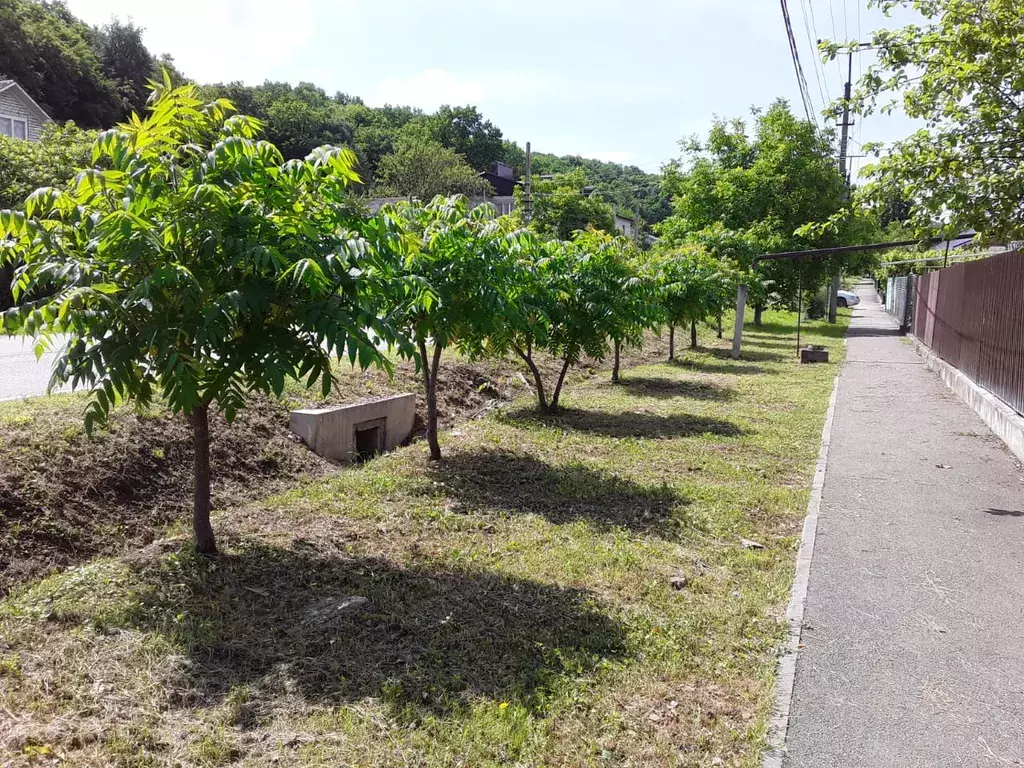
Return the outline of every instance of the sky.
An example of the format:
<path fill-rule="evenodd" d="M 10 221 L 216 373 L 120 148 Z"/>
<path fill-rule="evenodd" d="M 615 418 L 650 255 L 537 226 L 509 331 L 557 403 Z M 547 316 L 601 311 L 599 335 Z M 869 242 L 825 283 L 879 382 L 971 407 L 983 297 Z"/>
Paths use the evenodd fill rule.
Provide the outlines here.
<path fill-rule="evenodd" d="M 315 83 L 332 95 L 337 90 L 362 97 L 369 105 L 408 104 L 430 111 L 442 104 L 472 104 L 520 146 L 530 141 L 535 151 L 578 155 L 637 165 L 652 172 L 679 154 L 678 140 L 708 130 L 714 117 L 748 117 L 751 106 L 766 106 L 780 96 L 803 112 L 779 2 L 766 0 L 521 0 L 517 3 L 444 0 L 183 0 L 66 0 L 73 13 L 93 25 L 126 18 L 144 28 L 144 39 L 151 52 L 171 54 L 182 73 L 199 82 L 240 80 L 253 85 L 267 80 Z M 888 20 L 861 0 L 789 0 L 793 29 L 816 111 L 841 94 L 844 77 L 837 63 L 822 64 L 809 41 L 819 38 L 866 39 L 872 29 L 909 22 L 909 13 Z M 899 140 L 916 127 L 903 116 L 873 116 L 852 128 L 851 154 L 859 154 L 859 142 Z M 872 61 L 870 52 L 855 59 L 855 76 Z M 854 159 L 855 171 L 865 161 Z"/>

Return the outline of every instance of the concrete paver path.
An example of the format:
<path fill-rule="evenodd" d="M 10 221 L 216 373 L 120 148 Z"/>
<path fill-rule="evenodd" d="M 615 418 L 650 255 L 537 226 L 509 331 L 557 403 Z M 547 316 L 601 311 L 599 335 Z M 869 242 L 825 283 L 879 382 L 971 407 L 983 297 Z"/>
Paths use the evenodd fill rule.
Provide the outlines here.
<path fill-rule="evenodd" d="M 804 619 L 784 768 L 918 768 L 1024 766 L 1024 470 L 975 414 L 929 371 L 884 312 L 870 283 L 857 286 L 862 302 L 854 311 L 838 393 Z"/>

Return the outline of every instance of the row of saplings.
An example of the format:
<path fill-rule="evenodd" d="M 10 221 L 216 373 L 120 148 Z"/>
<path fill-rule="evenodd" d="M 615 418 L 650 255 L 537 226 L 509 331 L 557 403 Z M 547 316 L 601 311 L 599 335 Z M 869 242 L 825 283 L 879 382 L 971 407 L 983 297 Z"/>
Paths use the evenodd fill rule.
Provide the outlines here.
<path fill-rule="evenodd" d="M 85 413 L 86 430 L 104 421 L 116 403 L 131 400 L 145 407 L 156 396 L 192 422 L 195 450 L 194 531 L 199 552 L 217 552 L 210 520 L 209 409 L 217 406 L 230 421 L 252 391 L 280 395 L 287 380 L 297 377 L 327 394 L 333 386 L 332 361 L 346 356 L 354 365 L 392 368 L 386 350 L 418 360 L 426 392 L 430 457 L 438 459 L 436 388 L 443 349 L 453 347 L 467 355 L 516 355 L 530 369 L 540 409 L 556 410 L 567 370 L 586 356 L 601 359 L 612 349 L 617 379 L 620 347 L 639 344 L 646 329 L 695 323 L 719 312 L 729 300 L 736 273 L 721 261 L 696 251 L 649 258 L 627 241 L 589 230 L 569 242 L 541 240 L 514 220 L 454 198 L 395 205 L 369 217 L 355 201 L 349 186 L 358 179 L 349 151 L 325 146 L 304 159 L 285 162 L 274 145 L 258 139 L 259 122 L 232 115 L 229 102 L 201 103 L 193 89 L 165 84 L 154 91 L 149 116 L 100 134 L 94 150 L 94 168 L 81 171 L 66 189 L 37 189 L 21 211 L 0 211 L 0 263 L 18 263 L 13 289 L 19 304 L 0 316 L 0 332 L 33 335 L 41 347 L 69 339 L 56 361 L 51 384 L 66 383 L 92 391 Z M 563 362 L 556 381 L 546 382 L 534 357 L 542 351 Z"/>

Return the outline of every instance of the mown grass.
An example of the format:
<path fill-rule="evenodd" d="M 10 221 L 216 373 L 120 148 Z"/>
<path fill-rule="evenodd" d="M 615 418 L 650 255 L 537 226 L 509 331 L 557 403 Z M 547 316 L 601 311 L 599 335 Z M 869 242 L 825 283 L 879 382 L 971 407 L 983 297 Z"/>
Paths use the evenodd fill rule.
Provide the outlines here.
<path fill-rule="evenodd" d="M 832 364 L 797 366 L 791 342 L 793 316 L 769 313 L 761 330 L 748 326 L 748 360 L 731 362 L 719 341 L 674 362 L 631 368 L 617 387 L 602 377 L 576 383 L 558 416 L 538 415 L 527 398 L 443 434 L 444 461 L 431 465 L 420 442 L 364 465 L 305 481 L 271 498 L 226 508 L 214 520 L 227 554 L 212 562 L 191 555 L 182 530 L 124 557 L 100 558 L 19 588 L 0 606 L 0 741 L 14 765 L 55 757 L 67 765 L 519 766 L 712 765 L 753 767 L 758 764 L 797 541 L 829 393 L 843 350 L 840 329 L 809 323 L 805 339 L 830 346 Z"/>

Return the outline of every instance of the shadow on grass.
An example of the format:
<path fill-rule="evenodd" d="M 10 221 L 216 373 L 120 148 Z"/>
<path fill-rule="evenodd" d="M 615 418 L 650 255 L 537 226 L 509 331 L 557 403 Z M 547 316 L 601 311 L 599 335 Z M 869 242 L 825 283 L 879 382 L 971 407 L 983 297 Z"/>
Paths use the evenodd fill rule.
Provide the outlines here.
<path fill-rule="evenodd" d="M 795 338 L 796 330 L 795 324 L 791 324 L 772 322 L 766 322 L 761 325 L 746 324 L 744 328 L 745 337 L 763 335 L 767 337 L 791 336 Z M 819 321 L 805 321 L 804 328 L 804 333 L 840 339 L 846 335 L 846 326 L 838 324 L 830 324 Z"/>
<path fill-rule="evenodd" d="M 777 373 L 772 371 L 759 366 L 747 364 L 743 360 L 730 363 L 720 363 L 709 360 L 695 360 L 684 358 L 669 361 L 665 364 L 700 373 L 746 375 L 755 375 Z"/>
<path fill-rule="evenodd" d="M 607 385 L 619 390 L 624 390 L 635 396 L 665 399 L 680 397 L 707 400 L 716 400 L 720 401 L 732 399 L 735 395 L 734 389 L 715 384 L 678 378 L 648 377 L 625 375 L 618 383 Z"/>
<path fill-rule="evenodd" d="M 514 514 L 536 514 L 558 525 L 582 520 L 604 527 L 622 527 L 638 532 L 668 535 L 694 523 L 686 517 L 684 509 L 688 502 L 667 485 L 647 487 L 611 473 L 593 469 L 580 464 L 553 466 L 532 456 L 497 450 L 452 455 L 434 470 L 462 511 L 499 510 Z"/>
<path fill-rule="evenodd" d="M 751 349 L 751 345 L 746 343 L 746 338 L 742 348 L 741 355 L 744 360 L 759 362 L 781 362 L 795 357 L 795 341 L 793 347 L 793 352 L 790 356 L 780 352 L 761 351 L 756 349 Z M 731 359 L 731 350 L 723 349 L 708 350 L 713 356 L 719 359 Z"/>
<path fill-rule="evenodd" d="M 546 426 L 587 433 L 604 437 L 662 439 L 708 434 L 729 437 L 741 436 L 745 432 L 733 422 L 689 414 L 675 414 L 664 416 L 643 411 L 633 411 L 614 413 L 567 408 L 563 408 L 554 414 L 543 413 L 530 409 L 522 409 L 508 413 L 506 418 L 521 422 L 531 422 Z"/>
<path fill-rule="evenodd" d="M 761 337 L 756 337 L 752 338 L 748 336 L 744 338 L 744 349 L 750 346 L 767 349 L 795 350 L 796 346 L 795 341 L 796 336 L 795 331 L 788 340 L 768 341 Z M 774 339 L 779 337 L 768 337 Z"/>
<path fill-rule="evenodd" d="M 238 541 L 235 553 L 210 561 L 185 553 L 139 567 L 141 600 L 129 624 L 161 633 L 180 644 L 190 661 L 181 673 L 189 679 L 174 705 L 189 707 L 236 703 L 235 725 L 243 729 L 256 724 L 274 698 L 297 694 L 310 703 L 341 703 L 379 696 L 397 713 L 414 719 L 419 713 L 454 714 L 481 696 L 541 708 L 544 692 L 561 676 L 591 675 L 603 659 L 624 654 L 624 630 L 603 612 L 589 593 L 491 573 L 449 570 L 436 566 L 401 567 L 384 559 L 360 558 Z"/>

